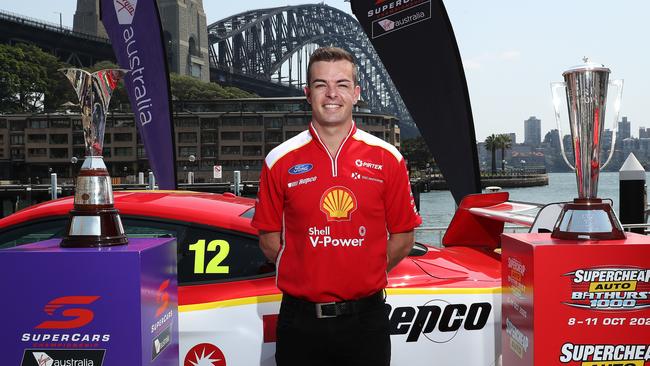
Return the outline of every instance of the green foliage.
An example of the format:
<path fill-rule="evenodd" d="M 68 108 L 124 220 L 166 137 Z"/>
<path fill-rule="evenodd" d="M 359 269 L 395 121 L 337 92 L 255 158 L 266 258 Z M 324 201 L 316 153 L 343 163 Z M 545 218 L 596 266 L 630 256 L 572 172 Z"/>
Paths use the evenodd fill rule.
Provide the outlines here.
<path fill-rule="evenodd" d="M 14 46 L 6 45 L 0 45 L 0 112 L 8 113 L 37 112 L 60 110 L 62 105 L 67 102 L 78 103 L 78 99 L 70 83 L 58 69 L 69 67 L 54 56 L 47 53 L 35 46 L 26 44 L 19 44 Z M 234 87 L 223 87 L 213 82 L 204 82 L 192 77 L 172 74 L 170 76 L 172 94 L 175 100 L 208 100 L 257 97 L 258 96 Z M 111 100 L 111 108 L 116 108 L 121 104 L 129 104 L 128 96 L 122 82 L 113 93 Z M 101 69 L 120 68 L 116 64 L 110 61 L 100 61 L 85 71 L 93 72 Z"/>
<path fill-rule="evenodd" d="M 488 136 L 485 141 L 485 149 L 491 152 L 491 173 L 494 174 L 496 173 L 496 149 L 498 148 L 499 144 L 499 140 L 497 135 L 491 134 L 493 135 Z"/>
<path fill-rule="evenodd" d="M 256 97 L 255 94 L 248 93 L 240 89 L 233 87 L 223 87 L 216 83 L 212 82 L 205 82 L 190 76 L 180 75 L 173 73 L 170 76 L 171 91 L 173 98 L 179 100 L 211 100 L 222 99 L 247 98 Z"/>
<path fill-rule="evenodd" d="M 500 149 L 501 149 L 502 163 L 501 167 L 503 172 L 505 172 L 505 150 L 512 147 L 512 142 L 510 136 L 506 134 L 501 134 L 497 136 L 497 144 Z"/>
<path fill-rule="evenodd" d="M 35 46 L 24 44 L 19 44 L 14 46 L 0 45 L 0 112 L 38 112 L 43 110 L 47 111 L 55 109 L 74 95 L 69 87 L 67 92 L 62 86 L 66 78 L 57 70 L 65 65 L 54 56 L 47 53 Z"/>
<path fill-rule="evenodd" d="M 428 163 L 431 167 L 434 163 L 433 157 L 422 135 L 415 138 L 407 139 L 401 141 L 401 152 L 408 162 L 410 167 L 421 170 L 426 168 Z"/>
<path fill-rule="evenodd" d="M 505 169 L 505 150 L 512 147 L 512 140 L 508 134 L 501 134 L 497 135 L 493 134 L 486 138 L 485 143 L 485 149 L 491 152 L 491 173 L 494 174 L 496 173 L 496 150 L 501 149 L 502 156 L 502 160 L 501 167 L 503 172 Z"/>

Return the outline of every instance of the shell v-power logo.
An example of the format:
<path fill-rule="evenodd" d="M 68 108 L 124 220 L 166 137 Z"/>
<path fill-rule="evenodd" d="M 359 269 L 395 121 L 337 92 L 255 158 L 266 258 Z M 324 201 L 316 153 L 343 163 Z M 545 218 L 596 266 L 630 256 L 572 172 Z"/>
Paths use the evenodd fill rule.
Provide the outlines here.
<path fill-rule="evenodd" d="M 324 192 L 321 199 L 320 206 L 321 211 L 326 215 L 328 221 L 348 221 L 351 219 L 351 215 L 357 208 L 357 199 L 351 190 L 342 186 L 336 186 L 330 188 Z"/>

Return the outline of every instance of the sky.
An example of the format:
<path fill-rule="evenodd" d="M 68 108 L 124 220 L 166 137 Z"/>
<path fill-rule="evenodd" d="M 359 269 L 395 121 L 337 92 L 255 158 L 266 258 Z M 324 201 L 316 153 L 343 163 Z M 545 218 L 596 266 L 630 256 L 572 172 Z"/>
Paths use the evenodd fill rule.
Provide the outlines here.
<path fill-rule="evenodd" d="M 523 142 L 524 121 L 533 115 L 542 120 L 542 135 L 556 127 L 551 100 L 550 82 L 562 80 L 562 72 L 574 65 L 580 64 L 585 56 L 612 69 L 610 79 L 624 79 L 621 116 L 627 116 L 631 123 L 632 136 L 638 136 L 638 127 L 650 127 L 650 111 L 644 107 L 650 100 L 650 48 L 648 41 L 650 26 L 647 16 L 650 12 L 650 1 L 642 0 L 555 0 L 533 1 L 509 0 L 444 0 L 458 43 L 468 84 L 477 140 L 482 141 L 492 133 L 516 133 L 518 143 Z M 76 0 L 30 0 L 18 1 L 0 0 L 0 9 L 57 24 L 61 15 L 63 25 L 71 26 L 76 8 Z M 342 0 L 313 1 L 275 0 L 203 0 L 208 24 L 231 15 L 252 9 L 322 2 L 350 13 L 350 4 Z M 614 115 L 610 105 L 606 117 L 606 128 L 612 128 Z M 563 132 L 568 134 L 568 122 L 564 117 Z M 612 89 L 608 101 L 614 100 Z"/>

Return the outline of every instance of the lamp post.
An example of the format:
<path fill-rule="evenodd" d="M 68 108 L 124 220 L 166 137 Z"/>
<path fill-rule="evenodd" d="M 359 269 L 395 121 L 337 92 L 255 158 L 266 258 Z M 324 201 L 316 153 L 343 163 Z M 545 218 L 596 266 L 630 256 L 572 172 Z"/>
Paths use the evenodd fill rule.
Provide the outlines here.
<path fill-rule="evenodd" d="M 57 14 L 58 13 L 59 15 L 60 27 L 61 31 L 63 29 L 62 22 L 62 13 L 60 12 L 54 11 L 53 13 Z"/>

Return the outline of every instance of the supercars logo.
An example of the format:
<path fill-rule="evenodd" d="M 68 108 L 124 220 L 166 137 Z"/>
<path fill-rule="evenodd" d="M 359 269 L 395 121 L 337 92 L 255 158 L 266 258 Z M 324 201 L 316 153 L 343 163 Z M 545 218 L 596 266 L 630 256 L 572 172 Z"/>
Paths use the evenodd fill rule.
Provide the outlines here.
<path fill-rule="evenodd" d="M 167 308 L 169 304 L 169 294 L 167 290 L 170 280 L 168 279 L 160 284 L 156 297 L 156 301 L 159 305 L 156 311 L 155 316 L 156 318 L 163 314 L 163 313 Z"/>
<path fill-rule="evenodd" d="M 571 279 L 571 300 L 563 303 L 570 306 L 587 309 L 612 311 L 645 309 L 650 308 L 650 269 L 634 267 L 599 267 L 597 268 L 580 269 L 564 274 Z"/>
<path fill-rule="evenodd" d="M 114 0 L 114 6 L 119 24 L 124 25 L 131 25 L 135 14 L 137 4 L 137 0 Z"/>
<path fill-rule="evenodd" d="M 53 316 L 57 310 L 63 308 L 60 315 L 69 319 L 57 320 L 48 320 L 41 323 L 36 326 L 37 329 L 69 329 L 82 327 L 90 323 L 94 317 L 94 311 L 83 307 L 73 307 L 79 305 L 88 305 L 99 299 L 99 296 L 66 296 L 54 299 L 44 306 L 44 310 L 48 315 Z"/>
<path fill-rule="evenodd" d="M 351 215 L 357 208 L 357 201 L 355 196 L 352 191 L 345 187 L 341 186 L 336 186 L 328 189 L 322 196 L 320 206 L 321 211 L 325 213 L 328 221 L 348 221 L 351 219 Z"/>

